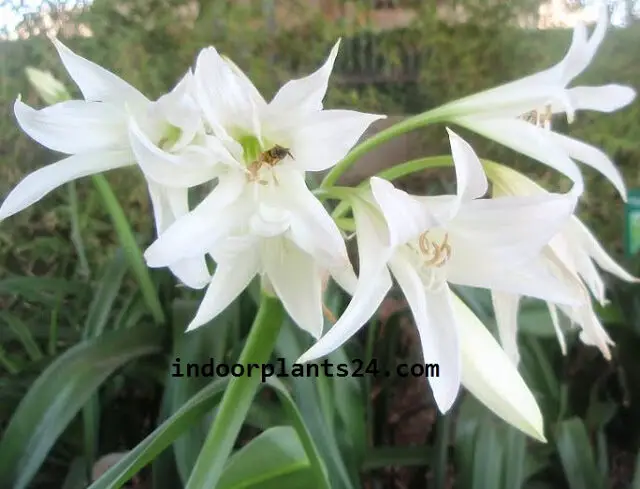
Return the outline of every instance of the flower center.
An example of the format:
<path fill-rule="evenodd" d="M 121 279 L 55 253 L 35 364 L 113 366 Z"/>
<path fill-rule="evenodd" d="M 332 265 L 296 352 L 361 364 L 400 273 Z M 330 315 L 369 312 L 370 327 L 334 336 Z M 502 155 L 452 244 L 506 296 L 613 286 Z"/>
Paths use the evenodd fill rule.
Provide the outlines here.
<path fill-rule="evenodd" d="M 416 259 L 416 268 L 426 288 L 434 291 L 442 287 L 446 281 L 446 275 L 444 267 L 450 258 L 453 250 L 448 242 L 448 233 L 436 230 L 430 237 L 428 230 L 421 234 L 414 245 L 409 245 L 410 249 L 414 252 Z"/>
<path fill-rule="evenodd" d="M 258 139 L 253 136 L 245 136 L 238 139 L 243 149 L 243 155 L 244 159 L 247 164 L 247 181 L 252 182 L 256 182 L 262 185 L 268 185 L 271 179 L 275 185 L 279 185 L 277 177 L 273 169 L 279 163 L 287 157 L 293 158 L 293 156 L 288 148 L 276 144 L 267 146 L 269 149 L 264 150 Z"/>
<path fill-rule="evenodd" d="M 520 118 L 537 126 L 543 128 L 547 130 L 551 130 L 551 124 L 553 115 L 552 112 L 552 108 L 550 104 L 547 104 L 542 111 L 538 110 L 534 110 L 526 113 L 520 116 Z"/>
<path fill-rule="evenodd" d="M 181 128 L 170 124 L 168 124 L 163 136 L 159 141 L 157 146 L 162 149 L 166 151 L 170 150 L 179 140 L 182 136 L 183 132 Z"/>

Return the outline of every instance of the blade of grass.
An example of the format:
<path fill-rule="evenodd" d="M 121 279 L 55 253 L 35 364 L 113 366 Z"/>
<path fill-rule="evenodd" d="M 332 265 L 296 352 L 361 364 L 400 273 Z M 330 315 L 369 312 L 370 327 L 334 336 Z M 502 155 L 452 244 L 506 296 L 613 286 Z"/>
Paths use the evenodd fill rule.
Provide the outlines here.
<path fill-rule="evenodd" d="M 43 352 L 38 345 L 30 331 L 28 325 L 23 322 L 20 318 L 8 312 L 0 312 L 0 317 L 8 326 L 22 344 L 27 354 L 32 361 L 38 361 L 44 358 Z"/>
<path fill-rule="evenodd" d="M 71 228 L 70 238 L 78 254 L 80 273 L 82 277 L 87 278 L 90 276 L 90 270 L 86 254 L 84 243 L 80 229 L 78 201 L 76 186 L 76 182 L 69 182 L 67 186 L 69 201 L 69 209 Z"/>
<path fill-rule="evenodd" d="M 164 323 L 165 319 L 165 315 L 158 297 L 157 292 L 142 254 L 126 216 L 107 180 L 103 175 L 97 175 L 92 177 L 94 184 L 98 190 L 109 213 L 120 240 L 120 242 L 125 251 L 131 267 L 140 287 L 148 307 L 156 323 Z"/>
<path fill-rule="evenodd" d="M 133 329 L 111 332 L 101 337 L 77 344 L 58 357 L 35 381 L 16 409 L 0 441 L 0 487 L 10 487 L 14 489 L 25 489 L 40 467 L 54 443 L 86 402 L 113 371 L 135 358 L 160 351 L 163 340 L 162 331 L 155 327 L 144 326 Z"/>

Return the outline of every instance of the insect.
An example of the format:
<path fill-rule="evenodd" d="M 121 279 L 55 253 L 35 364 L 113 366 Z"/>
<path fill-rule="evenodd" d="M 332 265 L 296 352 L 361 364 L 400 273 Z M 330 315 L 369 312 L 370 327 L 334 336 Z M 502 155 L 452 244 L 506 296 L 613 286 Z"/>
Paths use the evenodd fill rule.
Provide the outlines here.
<path fill-rule="evenodd" d="M 264 180 L 258 180 L 258 173 L 264 164 L 273 167 L 288 156 L 294 159 L 289 149 L 279 145 L 275 145 L 275 146 L 264 152 L 259 155 L 258 159 L 249 164 L 247 169 L 249 174 L 248 177 L 249 181 L 256 181 L 262 185 L 268 185 L 268 182 Z M 273 173 L 274 181 L 278 186 L 277 177 Z"/>
<path fill-rule="evenodd" d="M 427 232 L 423 232 L 419 238 L 419 247 L 423 254 L 428 255 L 432 255 L 434 256 L 423 265 L 427 266 L 434 265 L 439 268 L 443 266 L 448 261 L 451 256 L 451 247 L 448 243 L 448 234 L 445 233 L 443 242 L 439 245 L 427 238 Z"/>
<path fill-rule="evenodd" d="M 552 108 L 550 104 L 545 106 L 544 112 L 540 112 L 536 110 L 531 111 L 524 114 L 519 117 L 521 119 L 527 122 L 529 122 L 541 127 L 549 128 L 553 116 L 552 112 Z"/>

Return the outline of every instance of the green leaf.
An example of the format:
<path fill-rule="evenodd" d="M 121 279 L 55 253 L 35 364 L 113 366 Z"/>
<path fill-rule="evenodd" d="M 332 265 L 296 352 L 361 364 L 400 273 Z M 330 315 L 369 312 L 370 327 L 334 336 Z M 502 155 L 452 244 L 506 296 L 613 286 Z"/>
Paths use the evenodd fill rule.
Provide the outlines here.
<path fill-rule="evenodd" d="M 109 320 L 113 307 L 121 287 L 124 276 L 128 266 L 123 250 L 121 248 L 116 251 L 114 258 L 106 265 L 103 275 L 100 280 L 92 302 L 88 311 L 84 329 L 84 339 L 100 336 Z"/>
<path fill-rule="evenodd" d="M 605 489 L 604 481 L 596 466 L 590 441 L 583 421 L 578 418 L 572 418 L 558 424 L 556 431 L 556 443 L 566 478 L 571 489 Z"/>
<path fill-rule="evenodd" d="M 33 336 L 28 325 L 24 323 L 21 319 L 8 312 L 4 311 L 0 313 L 0 317 L 9 327 L 22 344 L 25 350 L 25 351 L 32 361 L 40 361 L 44 356 Z"/>
<path fill-rule="evenodd" d="M 218 363 L 224 363 L 228 330 L 235 325 L 231 321 L 236 318 L 238 301 L 236 301 L 212 321 L 192 332 L 185 334 L 186 327 L 194 316 L 199 305 L 199 301 L 181 300 L 176 300 L 173 305 L 172 318 L 174 333 L 174 350 L 170 360 L 180 366 L 180 373 L 183 377 L 175 377 L 176 368 L 172 368 L 167 380 L 165 394 L 168 398 L 170 413 L 176 412 L 184 403 L 213 380 L 202 375 L 196 376 L 184 376 L 187 363 L 194 363 L 201 365 L 209 362 L 211 358 Z M 190 430 L 177 440 L 173 446 L 177 467 L 183 483 L 187 481 L 203 445 L 210 423 L 205 419 L 192 426 Z"/>
<path fill-rule="evenodd" d="M 475 439 L 475 451 L 474 455 L 472 480 L 474 489 L 500 488 L 503 472 L 503 464 L 504 447 L 498 436 L 496 424 L 490 421 L 486 421 L 479 426 Z M 515 489 L 513 486 L 509 489 Z"/>
<path fill-rule="evenodd" d="M 291 387 L 292 393 L 305 424 L 317 446 L 322 459 L 327 466 L 330 480 L 330 487 L 342 487 L 346 489 L 354 489 L 359 485 L 355 485 L 350 475 L 351 471 L 345 465 L 346 458 L 342 453 L 338 444 L 336 433 L 330 429 L 320 408 L 319 398 L 312 378 L 292 377 L 288 383 Z M 303 352 L 302 342 L 296 337 L 298 332 L 294 325 L 289 323 L 282 328 L 276 348 L 278 356 L 284 358 L 288 365 L 293 363 Z"/>
<path fill-rule="evenodd" d="M 278 426 L 267 430 L 255 438 L 231 457 L 228 462 L 221 477 L 216 489 L 262 489 L 268 484 L 281 484 L 276 487 L 288 487 L 283 484 L 283 480 L 297 472 L 304 471 L 309 478 L 309 461 L 297 435 L 293 428 L 286 426 Z"/>
<path fill-rule="evenodd" d="M 165 317 L 156 289 L 150 275 L 141 250 L 137 243 L 130 225 L 125 214 L 107 180 L 103 175 L 93 175 L 92 179 L 102 198 L 105 206 L 111 218 L 120 241 L 121 245 L 124 249 L 134 274 L 139 284 L 147 305 L 153 316 L 156 323 L 164 323 Z"/>
<path fill-rule="evenodd" d="M 96 338 L 102 334 L 111 316 L 113 307 L 121 287 L 123 278 L 128 266 L 123 250 L 119 248 L 112 259 L 105 267 L 104 273 L 99 282 L 88 311 L 83 332 L 83 339 Z M 82 410 L 84 433 L 85 455 L 89 469 L 93 464 L 97 455 L 100 418 L 100 405 L 97 394 L 89 399 Z"/>
<path fill-rule="evenodd" d="M 226 378 L 212 382 L 185 403 L 178 411 L 165 421 L 155 430 L 89 487 L 89 489 L 116 489 L 120 487 L 150 462 L 202 417 L 217 405 L 230 379 Z M 286 388 L 280 381 L 274 378 L 269 378 L 260 388 L 270 387 L 275 390 L 296 431 L 313 469 L 313 474 L 320 472 L 326 482 L 326 474 L 313 439 L 305 426 L 301 415 Z M 307 483 L 311 477 L 307 476 Z M 324 487 L 320 483 L 317 487 Z"/>
<path fill-rule="evenodd" d="M 134 329 L 112 332 L 99 338 L 78 344 L 61 355 L 39 376 L 21 402 L 12 417 L 0 443 L 0 487 L 10 487 L 14 489 L 23 489 L 28 485 L 57 439 L 85 403 L 113 371 L 135 358 L 161 350 L 162 332 L 156 327 L 140 327 Z"/>
<path fill-rule="evenodd" d="M 525 481 L 526 440 L 525 434 L 511 427 L 506 427 L 505 446 L 503 464 L 504 472 L 503 489 L 520 489 Z"/>

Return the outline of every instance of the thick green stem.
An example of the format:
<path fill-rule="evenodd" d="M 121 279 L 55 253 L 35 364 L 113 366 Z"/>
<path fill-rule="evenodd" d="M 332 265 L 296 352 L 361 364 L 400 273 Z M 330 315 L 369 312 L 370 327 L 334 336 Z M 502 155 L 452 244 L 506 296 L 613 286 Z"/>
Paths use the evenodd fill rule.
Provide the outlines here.
<path fill-rule="evenodd" d="M 319 187 L 326 188 L 335 185 L 341 175 L 361 157 L 366 153 L 383 143 L 405 133 L 433 123 L 438 122 L 442 119 L 442 112 L 439 108 L 434 110 L 411 117 L 389 127 L 360 143 L 339 162 L 332 169 L 325 177 Z"/>
<path fill-rule="evenodd" d="M 186 489 L 215 489 L 247 414 L 261 381 L 259 369 L 253 371 L 251 376 L 246 375 L 232 378 L 224 395 L 205 442 L 187 484 Z M 278 299 L 263 294 L 258 312 L 238 362 L 245 367 L 250 364 L 263 364 L 268 361 L 274 348 L 284 316 L 283 307 Z"/>
<path fill-rule="evenodd" d="M 375 176 L 391 181 L 416 172 L 431 168 L 443 167 L 453 165 L 453 158 L 449 155 L 436 156 L 414 159 L 381 171 Z M 340 219 L 348 210 L 350 206 L 350 202 L 345 199 L 337 206 L 332 214 L 334 220 Z M 358 185 L 359 189 L 368 185 L 369 181 L 365 180 Z"/>

